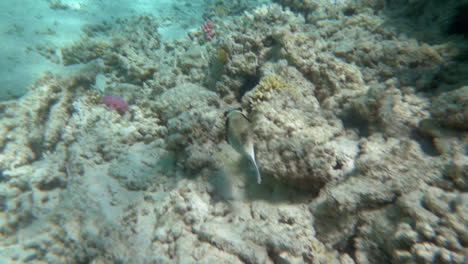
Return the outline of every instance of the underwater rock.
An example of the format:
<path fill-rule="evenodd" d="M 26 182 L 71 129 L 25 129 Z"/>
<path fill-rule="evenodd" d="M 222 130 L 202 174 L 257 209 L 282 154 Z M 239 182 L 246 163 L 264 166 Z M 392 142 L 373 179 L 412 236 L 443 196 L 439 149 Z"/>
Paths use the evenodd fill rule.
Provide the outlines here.
<path fill-rule="evenodd" d="M 430 110 L 432 117 L 436 120 L 441 124 L 448 127 L 456 129 L 464 130 L 468 129 L 468 85 L 452 91 L 443 93 L 434 99 Z"/>
<path fill-rule="evenodd" d="M 6 132 L 0 135 L 2 144 L 2 153 L 0 153 L 0 170 L 12 169 L 42 158 L 44 152 L 56 150 L 62 144 L 61 139 L 72 111 L 72 99 L 85 84 L 87 84 L 90 78 L 87 71 L 82 72 L 80 71 L 73 76 L 61 77 L 50 74 L 46 74 L 35 82 L 29 94 L 23 97 L 15 104 L 7 108 L 3 114 L 0 129 Z"/>
<path fill-rule="evenodd" d="M 401 90 L 394 87 L 394 83 L 390 81 L 383 85 L 370 86 L 368 92 L 350 99 L 343 112 L 345 115 L 345 120 L 349 120 L 352 125 L 353 121 L 349 119 L 355 119 L 356 115 L 367 121 L 364 125 L 366 127 L 357 127 L 360 129 L 366 129 L 368 134 L 381 131 L 388 136 L 398 138 L 407 138 L 411 136 L 414 131 L 418 128 L 420 121 L 430 116 L 429 111 L 430 103 L 427 98 L 422 98 L 417 96 L 412 89 Z"/>
<path fill-rule="evenodd" d="M 207 168 L 217 166 L 213 158 L 213 154 L 218 148 L 215 144 L 223 139 L 224 127 L 222 112 L 219 108 L 220 106 L 220 100 L 217 94 L 202 87 L 195 84 L 188 83 L 182 84 L 164 92 L 155 103 L 154 107 L 168 129 L 167 145 L 168 149 L 178 151 L 184 153 L 183 166 L 195 171 L 201 168 Z"/>
<path fill-rule="evenodd" d="M 211 106 L 217 106 L 219 103 L 219 99 L 217 94 L 198 85 L 190 83 L 182 84 L 165 92 L 159 96 L 155 104 L 155 107 L 162 119 L 167 122 L 170 119 L 176 117 L 181 114 L 190 112 L 190 110 L 197 111 L 203 108 L 208 108 Z"/>
<path fill-rule="evenodd" d="M 146 190 L 150 188 L 155 181 L 156 183 L 155 177 L 161 177 L 165 170 L 169 171 L 174 164 L 174 155 L 163 149 L 159 148 L 157 144 L 152 144 L 146 145 L 139 143 L 141 144 L 135 144 L 128 150 L 128 154 L 123 154 L 111 162 L 109 168 L 109 175 L 119 181 L 123 187 L 129 190 L 134 191 Z"/>

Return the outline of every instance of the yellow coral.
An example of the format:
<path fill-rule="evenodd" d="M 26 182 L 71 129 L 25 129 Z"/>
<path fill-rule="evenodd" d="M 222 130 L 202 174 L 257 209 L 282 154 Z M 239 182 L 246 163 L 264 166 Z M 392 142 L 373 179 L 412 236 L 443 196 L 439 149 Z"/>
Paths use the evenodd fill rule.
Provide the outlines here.
<path fill-rule="evenodd" d="M 265 99 L 265 96 L 268 92 L 288 89 L 292 89 L 291 85 L 289 85 L 281 76 L 274 74 L 270 74 L 272 75 L 268 75 L 261 79 L 260 83 L 256 86 L 253 92 L 251 97 L 256 101 L 262 100 Z"/>
<path fill-rule="evenodd" d="M 218 53 L 216 58 L 218 63 L 219 62 L 221 64 L 226 64 L 227 60 L 228 62 L 228 57 L 229 57 L 228 53 L 224 48 L 220 47 L 219 49 L 218 47 Z"/>

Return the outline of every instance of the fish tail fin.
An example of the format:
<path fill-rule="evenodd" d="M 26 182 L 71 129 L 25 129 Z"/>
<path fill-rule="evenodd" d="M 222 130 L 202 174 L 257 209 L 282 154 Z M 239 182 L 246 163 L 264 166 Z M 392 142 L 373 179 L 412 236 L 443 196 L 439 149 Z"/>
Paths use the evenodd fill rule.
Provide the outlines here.
<path fill-rule="evenodd" d="M 251 159 L 252 163 L 255 168 L 257 179 L 257 183 L 260 184 L 261 184 L 262 180 L 262 178 L 259 170 L 254 157 L 252 155 Z"/>

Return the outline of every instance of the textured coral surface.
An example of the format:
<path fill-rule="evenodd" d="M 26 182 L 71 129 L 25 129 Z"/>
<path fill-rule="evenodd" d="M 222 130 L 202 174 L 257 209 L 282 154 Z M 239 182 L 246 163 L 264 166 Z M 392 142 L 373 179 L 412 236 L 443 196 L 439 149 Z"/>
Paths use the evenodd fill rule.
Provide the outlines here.
<path fill-rule="evenodd" d="M 445 35 L 448 25 L 426 17 L 455 13 L 456 1 L 450 1 L 436 12 L 437 1 L 300 1 L 279 0 L 254 8 L 243 0 L 229 8 L 215 4 L 205 12 L 213 21 L 215 33 L 210 41 L 206 39 L 202 28 L 190 32 L 181 40 L 163 41 L 157 31 L 157 19 L 152 15 L 133 16 L 84 27 L 82 40 L 61 47 L 62 64 L 76 64 L 68 74 L 45 73 L 19 100 L 0 103 L 0 263 L 314 263 L 358 264 L 385 263 L 466 263 L 468 247 L 468 99 L 465 48 L 467 39 Z M 264 180 L 259 186 L 248 162 L 232 149 L 225 140 L 224 110 L 242 106 L 251 121 L 257 161 Z M 129 107 L 119 113 L 102 104 L 102 95 L 112 95 L 124 99 Z M 420 23 L 427 23 L 426 29 L 414 31 Z M 411 11 L 420 10 L 419 21 Z"/>

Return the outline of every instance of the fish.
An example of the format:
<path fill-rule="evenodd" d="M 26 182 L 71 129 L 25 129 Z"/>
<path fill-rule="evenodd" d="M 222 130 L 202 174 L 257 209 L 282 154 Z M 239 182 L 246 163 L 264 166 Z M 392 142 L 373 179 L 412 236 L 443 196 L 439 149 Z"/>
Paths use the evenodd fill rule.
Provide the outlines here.
<path fill-rule="evenodd" d="M 255 169 L 255 173 L 257 178 L 257 183 L 261 185 L 262 178 L 259 170 L 257 164 L 255 157 L 254 146 L 253 133 L 250 120 L 247 117 L 243 112 L 241 108 L 228 109 L 224 114 L 225 118 L 225 130 L 226 138 L 231 147 L 244 157 L 248 159 L 252 164 Z"/>

